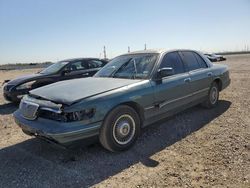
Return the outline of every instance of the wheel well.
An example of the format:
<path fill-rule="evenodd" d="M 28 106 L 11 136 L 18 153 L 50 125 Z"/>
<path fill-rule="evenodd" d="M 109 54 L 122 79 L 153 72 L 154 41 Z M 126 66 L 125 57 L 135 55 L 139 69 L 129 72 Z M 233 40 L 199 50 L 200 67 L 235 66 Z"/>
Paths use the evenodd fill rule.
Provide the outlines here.
<path fill-rule="evenodd" d="M 222 83 L 221 79 L 218 78 L 213 81 L 218 84 L 219 90 L 220 92 L 222 89 Z"/>
<path fill-rule="evenodd" d="M 140 120 L 141 124 L 142 124 L 144 120 L 144 116 L 143 109 L 138 103 L 134 102 L 130 101 L 132 102 L 125 102 L 118 105 L 126 105 L 132 108 L 138 113 Z"/>

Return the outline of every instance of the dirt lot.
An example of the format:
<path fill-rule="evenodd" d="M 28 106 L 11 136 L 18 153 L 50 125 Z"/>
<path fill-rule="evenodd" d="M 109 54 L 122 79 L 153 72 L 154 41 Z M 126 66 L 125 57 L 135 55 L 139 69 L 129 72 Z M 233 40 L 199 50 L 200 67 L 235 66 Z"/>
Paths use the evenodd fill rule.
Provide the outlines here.
<path fill-rule="evenodd" d="M 227 56 L 228 60 L 222 63 L 230 65 L 232 83 L 226 90 L 221 93 L 219 105 L 215 109 L 209 110 L 197 106 L 175 116 L 151 126 L 145 130 L 134 147 L 128 151 L 116 154 L 107 152 L 98 144 L 72 151 L 66 151 L 55 148 L 44 142 L 27 136 L 16 126 L 11 115 L 16 107 L 5 102 L 0 91 L 0 187 L 84 187 L 88 186 L 101 187 L 223 187 L 250 187 L 250 55 L 241 55 L 239 56 Z M 23 70 L 21 71 L 12 71 L 0 72 L 0 81 L 24 74 L 35 70 Z"/>

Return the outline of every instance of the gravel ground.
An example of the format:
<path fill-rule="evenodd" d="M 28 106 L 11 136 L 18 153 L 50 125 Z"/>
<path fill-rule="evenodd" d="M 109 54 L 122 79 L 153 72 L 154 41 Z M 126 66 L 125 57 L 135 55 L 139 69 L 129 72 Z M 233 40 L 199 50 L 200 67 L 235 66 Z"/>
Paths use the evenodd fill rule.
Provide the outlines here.
<path fill-rule="evenodd" d="M 24 135 L 14 122 L 11 113 L 17 108 L 11 104 L 6 103 L 2 97 L 2 90 L 0 95 L 0 187 L 86 187 L 90 186 L 97 187 L 213 187 L 250 187 L 250 54 L 249 55 L 227 56 L 228 60 L 222 63 L 228 64 L 231 69 L 230 73 L 232 81 L 231 85 L 221 93 L 219 105 L 215 109 L 209 110 L 196 106 L 177 115 L 157 123 L 144 130 L 136 145 L 128 151 L 121 153 L 109 153 L 98 144 L 86 147 L 68 151 L 56 148 L 40 140 Z M 10 71 L 0 72 L 0 82 L 21 74 L 26 74 L 35 70 L 23 70 L 21 71 Z"/>

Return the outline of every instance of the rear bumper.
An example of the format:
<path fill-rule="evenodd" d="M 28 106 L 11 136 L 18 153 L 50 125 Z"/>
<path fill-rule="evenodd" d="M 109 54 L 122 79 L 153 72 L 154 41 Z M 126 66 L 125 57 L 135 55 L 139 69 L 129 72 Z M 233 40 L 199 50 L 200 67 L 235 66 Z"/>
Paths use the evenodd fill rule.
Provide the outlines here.
<path fill-rule="evenodd" d="M 41 137 L 53 142 L 63 145 L 68 145 L 71 143 L 85 139 L 89 138 L 94 137 L 99 134 L 99 130 L 101 126 L 102 122 L 91 123 L 91 124 L 86 125 L 82 125 L 81 122 L 63 123 L 50 120 L 42 118 L 39 118 L 33 121 L 23 118 L 20 113 L 18 109 L 13 115 L 15 119 L 15 121 L 23 131 L 25 133 L 29 135 L 33 135 L 37 137 Z"/>

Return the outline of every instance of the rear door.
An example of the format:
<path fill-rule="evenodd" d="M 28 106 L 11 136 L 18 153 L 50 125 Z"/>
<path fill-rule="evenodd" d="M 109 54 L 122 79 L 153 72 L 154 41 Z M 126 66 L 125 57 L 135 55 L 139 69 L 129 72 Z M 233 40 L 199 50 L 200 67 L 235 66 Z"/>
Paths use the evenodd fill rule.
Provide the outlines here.
<path fill-rule="evenodd" d="M 189 97 L 191 92 L 190 87 L 190 82 L 189 84 L 190 78 L 188 71 L 187 73 L 186 71 L 182 61 L 178 53 L 179 52 L 171 52 L 166 54 L 163 58 L 159 68 L 172 67 L 174 71 L 174 75 L 163 78 L 160 82 L 154 82 L 153 84 L 155 96 L 155 103 L 158 107 L 158 111 L 157 109 L 154 114 L 153 111 L 149 116 L 161 115 L 166 113 L 167 112 L 175 109 L 190 102 L 190 101 Z"/>
<path fill-rule="evenodd" d="M 183 51 L 180 53 L 183 61 L 186 67 L 189 71 L 190 77 L 191 78 L 190 83 L 190 88 L 192 91 L 192 100 L 197 100 L 202 98 L 208 95 L 208 93 L 213 75 L 208 66 L 201 56 L 197 53 L 192 51 Z"/>

